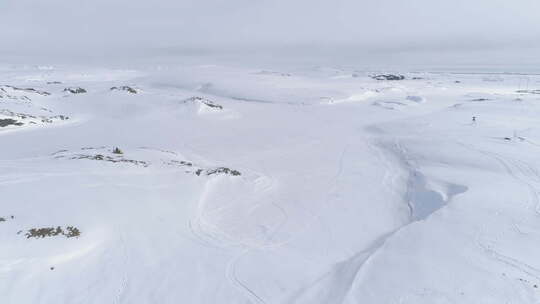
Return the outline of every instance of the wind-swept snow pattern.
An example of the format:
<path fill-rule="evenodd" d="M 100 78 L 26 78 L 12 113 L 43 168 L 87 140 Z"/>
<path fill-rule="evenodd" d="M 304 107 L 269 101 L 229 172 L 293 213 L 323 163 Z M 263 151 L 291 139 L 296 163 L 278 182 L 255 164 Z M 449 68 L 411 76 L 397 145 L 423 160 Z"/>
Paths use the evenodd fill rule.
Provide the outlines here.
<path fill-rule="evenodd" d="M 523 75 L 506 74 L 377 72 L 335 67 L 256 69 L 211 65 L 160 68 L 108 69 L 59 67 L 2 69 L 0 77 L 0 304 L 62 303 L 199 303 L 334 304 L 530 303 L 540 303 L 540 124 L 540 76 L 527 74 L 528 88 L 521 86 Z"/>

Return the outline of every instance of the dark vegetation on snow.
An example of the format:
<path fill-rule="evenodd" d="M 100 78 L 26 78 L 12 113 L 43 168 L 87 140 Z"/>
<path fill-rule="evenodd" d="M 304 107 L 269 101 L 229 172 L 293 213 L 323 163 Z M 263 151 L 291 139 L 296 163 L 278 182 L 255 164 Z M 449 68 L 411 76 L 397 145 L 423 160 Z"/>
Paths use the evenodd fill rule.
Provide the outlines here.
<path fill-rule="evenodd" d="M 4 88 L 9 88 L 9 86 L 2 86 L 4 87 L 0 87 L 0 99 L 5 99 L 16 100 L 20 101 L 29 102 L 31 99 L 28 97 L 24 95 L 22 96 L 13 95 L 9 94 L 7 90 Z"/>
<path fill-rule="evenodd" d="M 211 108 L 222 110 L 223 108 L 224 107 L 214 102 L 202 97 L 195 96 L 184 100 L 184 103 L 192 103 L 194 102 L 202 104 Z"/>
<path fill-rule="evenodd" d="M 402 75 L 386 74 L 382 74 L 378 75 L 374 75 L 370 77 L 373 79 L 378 80 L 384 80 L 393 81 L 404 80 L 405 78 L 406 77 Z"/>
<path fill-rule="evenodd" d="M 5 119 L 0 119 L 0 127 L 4 127 L 12 125 L 19 126 L 25 125 L 23 124 L 25 123 L 17 122 L 19 121 L 12 119 L 9 118 Z"/>
<path fill-rule="evenodd" d="M 24 120 L 32 120 L 27 123 L 32 124 L 36 124 L 37 122 L 46 123 L 52 123 L 59 120 L 62 121 L 67 120 L 70 118 L 64 115 L 44 116 L 37 116 L 29 114 L 23 113 L 18 113 L 10 111 L 6 109 L 2 109 L 4 110 L 0 110 L 0 114 L 12 117 L 12 118 L 0 119 L 0 127 L 4 127 L 9 125 L 13 125 L 20 126 L 24 125 Z M 23 121 L 19 121 L 13 118 L 15 118 Z"/>
<path fill-rule="evenodd" d="M 118 87 L 114 86 L 116 87 L 111 87 L 110 90 L 112 91 L 116 90 L 121 91 L 125 91 L 132 94 L 137 94 L 138 92 L 137 90 L 131 87 L 127 86 L 122 86 Z"/>
<path fill-rule="evenodd" d="M 272 71 L 263 70 L 254 74 L 259 75 L 269 75 L 285 77 L 290 77 L 293 75 L 289 73 L 286 73 Z"/>
<path fill-rule="evenodd" d="M 16 218 L 12 215 L 8 217 L 0 217 L 0 222 L 5 222 L 9 219 L 13 219 Z"/>
<path fill-rule="evenodd" d="M 68 118 L 70 117 L 63 115 L 54 115 L 56 116 L 51 116 L 47 117 L 41 116 L 41 122 L 48 123 L 52 123 L 54 119 L 55 120 L 62 120 L 62 121 L 70 119 Z"/>
<path fill-rule="evenodd" d="M 12 89 L 14 91 L 21 91 L 29 93 L 32 93 L 44 96 L 48 96 L 52 94 L 51 93 L 44 91 L 37 90 L 33 88 L 21 88 L 13 86 L 8 85 L 4 85 L 3 87 Z M 2 87 L 2 91 L 7 92 L 3 89 Z"/>
<path fill-rule="evenodd" d="M 165 162 L 165 164 L 170 165 L 185 166 L 192 167 L 193 165 L 193 163 L 185 161 L 172 160 L 168 160 L 170 161 Z"/>
<path fill-rule="evenodd" d="M 87 93 L 87 92 L 84 88 L 78 87 L 68 87 L 63 90 L 64 92 L 68 92 L 74 94 L 78 94 Z"/>
<path fill-rule="evenodd" d="M 85 147 L 80 149 L 85 153 L 71 153 L 67 150 L 60 150 L 51 154 L 56 158 L 60 159 L 79 160 L 83 159 L 87 160 L 102 161 L 114 163 L 126 163 L 144 167 L 148 167 L 152 165 L 156 165 L 155 161 L 136 159 L 130 159 L 125 157 L 126 153 L 118 147 L 111 148 L 109 147 L 104 146 L 100 147 Z M 240 176 L 242 172 L 225 167 L 218 167 L 206 168 L 198 166 L 191 162 L 186 160 L 171 159 L 167 159 L 162 155 L 159 162 L 163 165 L 184 168 L 186 173 L 194 174 L 198 176 L 208 176 L 226 174 L 224 175 Z M 156 149 L 144 148 L 139 148 L 145 150 L 152 150 L 173 155 L 177 155 L 177 153 L 169 151 Z M 95 152 L 89 154 L 90 150 Z"/>
<path fill-rule="evenodd" d="M 99 151 L 102 153 L 90 154 L 75 154 L 67 155 L 69 151 L 67 150 L 60 150 L 52 154 L 55 158 L 59 159 L 63 158 L 65 159 L 78 160 L 82 159 L 100 161 L 104 161 L 114 163 L 125 163 L 132 164 L 145 167 L 149 167 L 149 162 L 144 161 L 140 160 L 128 159 L 123 157 L 124 153 L 120 148 L 116 147 L 111 150 L 107 149 L 107 147 L 104 146 L 100 147 L 85 147 L 80 149 L 84 151 L 99 150 L 106 150 L 104 151 Z M 108 151 L 112 155 L 106 155 Z"/>
<path fill-rule="evenodd" d="M 98 147 L 84 147 L 80 149 L 82 150 L 93 150 L 104 149 L 107 147 L 105 146 L 102 146 Z M 67 152 L 69 150 L 62 150 Z"/>
<path fill-rule="evenodd" d="M 0 99 L 5 99 L 16 100 L 29 102 L 31 100 L 29 97 L 25 96 L 16 96 L 8 94 L 6 93 L 8 92 L 1 92 L 2 89 L 0 87 Z"/>
<path fill-rule="evenodd" d="M 25 235 L 28 238 L 41 238 L 57 236 L 61 235 L 67 238 L 79 237 L 82 234 L 78 228 L 72 226 L 68 226 L 64 228 L 57 226 L 56 228 L 54 227 L 35 228 L 29 229 Z"/>
<path fill-rule="evenodd" d="M 540 89 L 534 89 L 532 90 L 519 90 L 515 91 L 518 93 L 533 94 L 540 94 Z"/>
<path fill-rule="evenodd" d="M 521 282 L 526 284 L 530 284 L 534 289 L 538 289 L 539 288 L 538 284 L 534 284 L 534 283 L 526 279 L 521 278 L 517 278 L 517 280 Z M 506 276 L 506 273 L 501 274 L 504 276 Z"/>
<path fill-rule="evenodd" d="M 223 174 L 235 176 L 240 176 L 242 173 L 236 170 L 224 167 L 210 168 L 206 168 L 195 167 L 193 163 L 186 161 L 170 160 L 164 163 L 167 165 L 171 165 L 176 166 L 194 168 L 186 173 L 193 173 L 198 176 L 202 175 L 207 176 Z"/>
<path fill-rule="evenodd" d="M 77 155 L 70 158 L 71 159 L 86 159 L 90 160 L 103 161 L 115 163 L 126 163 L 143 166 L 145 167 L 149 166 L 149 163 L 144 161 L 137 160 L 127 159 L 120 157 L 113 157 L 100 154 L 95 154 L 97 155 Z"/>
<path fill-rule="evenodd" d="M 208 176 L 216 174 L 225 174 L 235 176 L 240 176 L 241 174 L 239 171 L 231 169 L 224 167 L 220 167 L 218 168 L 202 170 L 204 169 L 199 169 L 194 173 L 199 176 L 202 174 L 204 174 Z"/>

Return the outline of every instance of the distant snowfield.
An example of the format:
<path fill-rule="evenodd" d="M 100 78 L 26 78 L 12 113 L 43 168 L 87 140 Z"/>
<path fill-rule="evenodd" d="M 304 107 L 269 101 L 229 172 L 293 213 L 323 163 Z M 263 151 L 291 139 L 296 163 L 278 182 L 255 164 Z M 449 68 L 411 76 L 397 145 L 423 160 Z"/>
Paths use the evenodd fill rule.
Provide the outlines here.
<path fill-rule="evenodd" d="M 540 76 L 500 74 L 403 73 L 405 80 L 376 80 L 370 76 L 381 75 L 344 68 L 307 68 L 275 71 L 208 65 L 133 70 L 79 69 L 65 67 L 3 68 L 0 77 L 0 304 L 71 303 L 374 303 L 536 303 L 540 302 Z"/>

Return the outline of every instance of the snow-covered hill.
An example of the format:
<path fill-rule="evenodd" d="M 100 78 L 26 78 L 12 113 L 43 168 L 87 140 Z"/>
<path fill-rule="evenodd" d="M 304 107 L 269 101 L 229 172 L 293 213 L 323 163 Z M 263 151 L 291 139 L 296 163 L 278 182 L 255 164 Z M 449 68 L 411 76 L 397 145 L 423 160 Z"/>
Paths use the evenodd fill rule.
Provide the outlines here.
<path fill-rule="evenodd" d="M 0 73 L 0 304 L 70 303 L 310 303 L 417 303 L 538 303 L 540 299 L 540 113 L 540 76 L 503 74 L 406 73 L 402 74 L 364 72 L 346 68 L 307 68 L 276 71 L 208 65 L 130 70 L 58 67 L 54 68 L 4 68 Z"/>

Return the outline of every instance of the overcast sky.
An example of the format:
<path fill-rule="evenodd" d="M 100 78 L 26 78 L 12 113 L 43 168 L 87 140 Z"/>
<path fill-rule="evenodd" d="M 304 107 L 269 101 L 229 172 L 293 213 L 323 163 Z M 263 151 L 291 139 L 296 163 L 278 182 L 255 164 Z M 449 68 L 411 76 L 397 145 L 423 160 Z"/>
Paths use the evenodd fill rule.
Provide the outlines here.
<path fill-rule="evenodd" d="M 43 52 L 48 51 L 81 52 L 93 50 L 135 48 L 145 49 L 175 47 L 184 48 L 232 48 L 240 46 L 317 45 L 350 45 L 370 49 L 407 50 L 442 49 L 523 48 L 540 45 L 540 0 L 0 0 L 0 51 L 5 54 L 11 52 Z"/>

